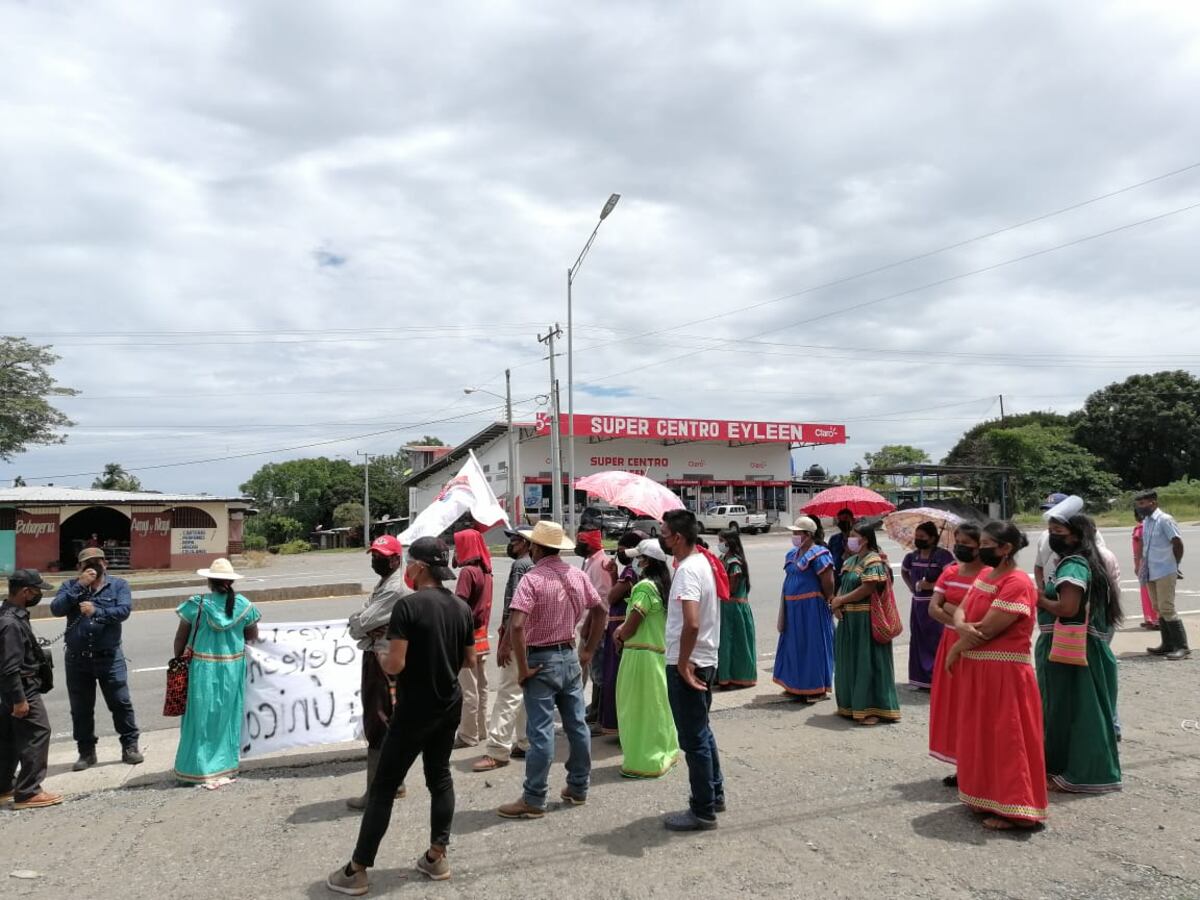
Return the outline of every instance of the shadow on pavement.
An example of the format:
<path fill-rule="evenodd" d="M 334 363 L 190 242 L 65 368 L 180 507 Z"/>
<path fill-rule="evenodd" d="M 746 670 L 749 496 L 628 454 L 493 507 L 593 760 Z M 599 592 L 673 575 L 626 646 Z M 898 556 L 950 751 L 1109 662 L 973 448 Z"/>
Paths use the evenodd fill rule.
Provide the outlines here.
<path fill-rule="evenodd" d="M 983 846 L 989 833 L 985 831 L 980 823 L 981 818 L 975 816 L 964 806 L 956 802 L 954 805 L 912 819 L 913 831 L 919 836 L 948 843 L 972 846 Z"/>
<path fill-rule="evenodd" d="M 826 730 L 839 732 L 852 731 L 862 727 L 855 724 L 853 720 L 834 714 L 814 715 L 804 720 L 805 726 L 820 728 Z M 824 707 L 832 711 L 831 707 Z"/>
<path fill-rule="evenodd" d="M 345 798 L 334 800 L 324 801 L 297 807 L 287 819 L 288 824 L 309 824 L 335 822 L 343 819 L 362 818 L 362 810 L 353 810 L 346 806 Z"/>
<path fill-rule="evenodd" d="M 912 782 L 908 782 L 892 785 L 892 789 L 896 791 L 902 798 L 908 801 L 927 802 L 940 802 L 958 804 L 958 798 L 957 787 L 946 787 L 939 777 Z"/>
<path fill-rule="evenodd" d="M 666 845 L 671 839 L 671 833 L 665 830 L 662 817 L 658 815 L 641 818 L 617 827 L 609 831 L 587 835 L 582 838 L 581 843 L 602 848 L 610 855 L 632 858 L 641 858 L 645 856 L 647 849 Z"/>
<path fill-rule="evenodd" d="M 409 868 L 373 869 L 369 871 L 370 895 L 375 896 L 383 895 L 392 890 L 406 888 L 412 885 L 424 890 L 428 888 L 430 883 L 416 871 L 415 866 Z M 320 880 L 310 886 L 305 895 L 313 900 L 328 900 L 341 895 L 332 892 L 327 888 L 325 880 L 327 876 L 323 875 Z"/>

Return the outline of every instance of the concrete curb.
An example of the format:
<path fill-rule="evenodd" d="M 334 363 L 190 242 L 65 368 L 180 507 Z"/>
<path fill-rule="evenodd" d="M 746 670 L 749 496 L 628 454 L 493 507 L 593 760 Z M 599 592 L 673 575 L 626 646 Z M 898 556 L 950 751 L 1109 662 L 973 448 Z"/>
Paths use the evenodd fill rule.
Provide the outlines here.
<path fill-rule="evenodd" d="M 366 592 L 361 582 L 342 582 L 334 583 L 272 588 L 244 592 L 245 597 L 256 604 L 290 600 L 323 598 L 361 595 Z M 134 612 L 171 609 L 198 593 L 194 590 L 183 593 L 139 598 L 135 589 L 134 594 Z M 52 618 L 48 601 L 30 610 L 30 619 Z"/>

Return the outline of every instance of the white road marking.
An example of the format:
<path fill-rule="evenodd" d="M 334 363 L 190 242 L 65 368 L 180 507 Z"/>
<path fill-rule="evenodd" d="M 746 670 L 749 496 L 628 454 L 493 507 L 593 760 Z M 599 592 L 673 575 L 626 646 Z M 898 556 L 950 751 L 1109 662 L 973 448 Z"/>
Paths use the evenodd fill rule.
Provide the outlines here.
<path fill-rule="evenodd" d="M 131 674 L 167 671 L 168 666 L 159 666 L 157 667 L 148 667 L 135 669 L 131 670 Z"/>

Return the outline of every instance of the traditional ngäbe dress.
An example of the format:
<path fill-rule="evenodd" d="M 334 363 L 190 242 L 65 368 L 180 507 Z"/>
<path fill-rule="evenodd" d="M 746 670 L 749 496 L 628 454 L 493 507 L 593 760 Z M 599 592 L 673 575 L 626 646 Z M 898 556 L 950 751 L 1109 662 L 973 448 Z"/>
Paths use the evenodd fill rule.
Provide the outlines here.
<path fill-rule="evenodd" d="M 774 668 L 773 681 L 788 693 L 799 696 L 823 696 L 833 689 L 834 661 L 834 619 L 822 592 L 820 574 L 834 565 L 832 555 L 826 547 L 814 544 L 805 553 L 793 547 L 786 556 L 783 590 L 784 628 L 778 639 Z"/>
<path fill-rule="evenodd" d="M 836 628 L 834 643 L 835 657 L 835 695 L 838 715 L 860 721 L 873 716 L 885 721 L 898 722 L 901 717 L 895 682 L 892 643 L 880 644 L 872 638 L 870 598 L 841 606 L 842 618 Z M 847 594 L 866 584 L 871 584 L 875 590 L 884 591 L 890 588 L 889 573 L 880 553 L 865 549 L 861 554 L 847 558 L 843 564 L 840 594 Z"/>
<path fill-rule="evenodd" d="M 261 614 L 244 596 L 236 595 L 232 616 L 225 616 L 226 597 L 222 594 L 210 593 L 191 597 L 176 609 L 180 618 L 194 627 L 199 617 L 189 669 L 187 706 L 182 721 L 174 769 L 177 780 L 190 783 L 203 783 L 236 776 L 239 766 L 239 749 L 242 727 L 246 665 L 244 630 L 259 621 Z"/>
<path fill-rule="evenodd" d="M 1106 603 L 1098 596 L 1092 602 L 1092 577 L 1087 561 L 1081 556 L 1068 556 L 1059 562 L 1052 577 L 1047 580 L 1046 595 L 1056 600 L 1059 584 L 1070 583 L 1084 590 L 1084 600 L 1076 614 L 1059 620 L 1071 624 L 1087 623 L 1086 652 L 1088 666 L 1078 666 L 1050 661 L 1055 617 L 1043 609 L 1038 611 L 1039 635 L 1035 655 L 1045 723 L 1045 760 L 1048 777 L 1063 792 L 1100 793 L 1122 790 L 1122 777 L 1115 724 L 1118 692 L 1117 662 L 1110 646 Z"/>
<path fill-rule="evenodd" d="M 654 778 L 663 775 L 675 765 L 679 754 L 678 740 L 667 692 L 665 655 L 666 607 L 653 581 L 644 578 L 634 586 L 627 608 L 643 615 L 637 630 L 625 643 L 616 680 L 616 702 L 621 729 L 621 747 L 624 754 L 620 773 L 628 777 Z"/>
<path fill-rule="evenodd" d="M 952 672 L 959 715 L 955 746 L 960 800 L 973 809 L 1007 818 L 1039 822 L 1046 820 L 1048 803 L 1044 761 L 1042 710 L 1030 649 L 1036 611 L 1036 588 L 1026 573 L 1016 568 L 997 579 L 994 573 L 978 578 L 962 603 L 967 622 L 979 623 L 992 607 L 1019 616 L 1004 632 L 972 650 L 963 651 Z"/>
<path fill-rule="evenodd" d="M 620 659 L 613 636 L 626 620 L 628 599 L 622 599 L 610 606 L 607 621 L 607 626 L 601 650 L 602 658 L 602 678 L 600 692 L 600 702 L 598 722 L 604 734 L 619 734 L 619 716 L 616 701 L 616 683 L 619 671 Z M 621 573 L 617 581 L 633 584 L 639 579 L 636 570 L 631 566 L 626 566 Z"/>
<path fill-rule="evenodd" d="M 930 688 L 933 682 L 935 661 L 940 645 L 944 626 L 929 615 L 929 605 L 932 598 L 932 590 L 922 592 L 914 590 L 911 602 L 908 682 L 911 687 Z M 953 555 L 941 547 L 933 547 L 928 558 L 922 557 L 921 552 L 915 550 L 906 555 L 902 563 L 902 569 L 906 571 L 914 584 L 923 580 L 935 585 L 945 568 L 954 562 Z"/>
<path fill-rule="evenodd" d="M 958 639 L 957 632 L 951 628 L 944 628 L 934 665 L 930 702 L 929 751 L 931 756 L 952 765 L 956 763 L 955 748 L 958 716 L 957 691 L 958 679 L 945 675 L 945 662 L 948 654 Z M 942 594 L 946 599 L 943 609 L 951 615 L 961 605 L 974 581 L 960 574 L 960 565 L 956 562 L 945 568 L 938 580 L 934 591 Z M 992 571 L 989 567 L 982 567 L 977 577 L 983 578 Z"/>
<path fill-rule="evenodd" d="M 741 575 L 738 588 L 728 600 L 723 600 L 720 605 L 721 625 L 716 682 L 721 687 L 751 687 L 757 684 L 757 649 L 755 623 L 749 600 L 749 587 L 744 561 L 737 556 L 727 555 L 721 560 L 726 569 L 732 587 L 736 575 Z"/>

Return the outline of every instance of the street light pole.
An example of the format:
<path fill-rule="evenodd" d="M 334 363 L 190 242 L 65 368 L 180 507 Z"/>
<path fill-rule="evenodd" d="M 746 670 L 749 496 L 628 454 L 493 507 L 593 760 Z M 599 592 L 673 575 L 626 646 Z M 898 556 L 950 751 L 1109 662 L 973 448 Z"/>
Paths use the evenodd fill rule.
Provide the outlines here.
<path fill-rule="evenodd" d="M 572 291 L 573 281 L 594 241 L 601 224 L 617 204 L 621 195 L 613 192 L 602 209 L 598 222 L 575 263 L 567 272 L 567 325 L 568 403 L 568 463 L 569 529 L 573 531 L 577 525 L 575 513 L 575 424 L 573 382 L 573 314 Z"/>
<path fill-rule="evenodd" d="M 357 454 L 364 457 L 364 533 L 363 538 L 364 544 L 364 548 L 369 547 L 371 542 L 370 535 L 370 509 L 369 504 L 370 500 L 369 487 L 369 467 L 371 454 L 361 451 L 357 451 Z"/>

